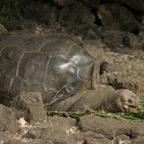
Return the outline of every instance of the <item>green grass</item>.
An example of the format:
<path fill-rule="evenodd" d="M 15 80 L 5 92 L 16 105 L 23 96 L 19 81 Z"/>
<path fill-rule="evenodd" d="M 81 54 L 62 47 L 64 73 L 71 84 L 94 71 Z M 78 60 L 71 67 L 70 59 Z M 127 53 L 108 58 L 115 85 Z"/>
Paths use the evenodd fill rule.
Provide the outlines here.
<path fill-rule="evenodd" d="M 56 115 L 65 117 L 78 118 L 81 116 L 87 115 L 88 114 L 95 115 L 103 117 L 109 117 L 122 120 L 127 120 L 133 122 L 140 122 L 144 121 L 144 101 L 141 101 L 141 102 L 138 109 L 137 113 L 113 113 L 105 111 L 99 110 L 95 111 L 88 108 L 87 109 L 85 112 L 66 112 L 60 111 L 62 112 L 52 111 L 48 111 L 48 116 L 51 116 Z"/>

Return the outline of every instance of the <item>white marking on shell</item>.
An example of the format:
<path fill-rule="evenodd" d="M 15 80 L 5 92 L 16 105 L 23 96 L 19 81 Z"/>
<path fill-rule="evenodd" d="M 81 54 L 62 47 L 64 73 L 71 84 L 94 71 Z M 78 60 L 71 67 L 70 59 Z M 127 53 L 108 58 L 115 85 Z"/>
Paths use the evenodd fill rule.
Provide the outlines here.
<path fill-rule="evenodd" d="M 75 73 L 75 69 L 74 68 L 73 69 L 74 65 L 70 63 L 65 63 L 63 64 L 62 64 L 58 67 L 61 67 L 59 68 L 65 71 L 67 69 L 69 72 L 74 73 Z"/>

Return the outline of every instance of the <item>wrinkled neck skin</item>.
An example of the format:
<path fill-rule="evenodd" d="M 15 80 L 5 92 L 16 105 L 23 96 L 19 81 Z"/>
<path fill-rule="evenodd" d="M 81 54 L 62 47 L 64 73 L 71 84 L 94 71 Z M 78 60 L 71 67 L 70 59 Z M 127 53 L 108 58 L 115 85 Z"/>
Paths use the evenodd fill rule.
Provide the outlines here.
<path fill-rule="evenodd" d="M 49 110 L 64 111 L 72 111 L 74 112 L 79 111 L 83 111 L 87 110 L 87 108 L 94 110 L 99 110 L 97 109 L 105 110 L 111 112 L 118 112 L 120 111 L 117 106 L 116 103 L 116 94 L 114 90 L 104 90 L 96 89 L 98 90 L 93 90 L 85 91 L 78 93 L 75 95 L 63 100 L 58 102 L 51 106 Z"/>
<path fill-rule="evenodd" d="M 67 110 L 70 111 L 85 111 L 87 107 L 88 108 L 93 110 L 97 110 L 99 109 L 108 111 L 113 112 L 118 112 L 120 111 L 117 106 L 116 104 L 116 100 L 115 96 L 116 98 L 115 91 L 113 90 L 91 90 L 93 91 L 88 91 L 85 93 L 83 93 L 83 96 L 82 96 L 71 105 Z"/>
<path fill-rule="evenodd" d="M 121 112 L 120 107 L 119 109 L 116 103 L 116 98 L 115 91 L 110 92 L 112 93 L 106 93 L 108 94 L 104 95 L 103 100 L 100 106 L 100 110 L 104 110 L 110 112 Z"/>

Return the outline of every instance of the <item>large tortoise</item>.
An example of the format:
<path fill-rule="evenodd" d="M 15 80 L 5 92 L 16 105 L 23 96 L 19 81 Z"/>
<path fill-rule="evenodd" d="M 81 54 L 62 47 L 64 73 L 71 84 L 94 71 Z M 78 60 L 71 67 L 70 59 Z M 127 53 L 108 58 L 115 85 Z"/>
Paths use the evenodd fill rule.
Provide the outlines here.
<path fill-rule="evenodd" d="M 76 92 L 82 84 L 82 83 L 90 78 L 94 69 L 95 59 L 91 56 L 80 46 L 72 41 L 65 38 L 61 38 L 62 35 L 59 34 L 58 36 L 52 34 L 47 38 L 40 37 L 31 35 L 24 35 L 13 34 L 8 37 L 0 43 L 0 85 L 1 101 L 7 98 L 14 96 L 21 91 L 35 91 L 42 92 L 44 101 L 45 104 L 50 105 L 58 101 L 76 93 Z"/>
<path fill-rule="evenodd" d="M 97 60 L 86 52 L 82 47 L 72 41 L 68 39 L 62 38 L 62 35 L 51 35 L 47 38 L 30 35 L 18 34 L 9 35 L 5 40 L 0 43 L 0 103 L 5 103 L 3 102 L 11 101 L 16 94 L 22 91 L 39 92 L 43 95 L 43 100 L 45 105 L 49 107 L 54 104 L 61 100 L 63 100 L 73 95 L 75 95 L 85 81 L 89 80 L 93 76 L 96 80 L 100 68 L 104 62 L 100 60 Z M 134 103 L 133 95 L 128 98 Z M 83 98 L 86 100 L 81 100 L 83 104 L 88 99 Z M 77 99 L 76 96 L 72 99 Z M 95 88 L 95 81 L 93 85 Z M 73 106 L 76 101 L 74 100 Z M 94 97 L 90 100 L 91 100 L 96 98 Z"/>

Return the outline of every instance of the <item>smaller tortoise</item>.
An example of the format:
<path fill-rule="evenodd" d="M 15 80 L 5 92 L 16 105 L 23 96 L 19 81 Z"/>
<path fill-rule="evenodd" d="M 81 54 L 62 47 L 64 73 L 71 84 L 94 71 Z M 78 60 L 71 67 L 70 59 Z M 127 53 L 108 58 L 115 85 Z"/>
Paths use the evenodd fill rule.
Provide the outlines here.
<path fill-rule="evenodd" d="M 53 105 L 49 108 L 49 110 L 54 111 L 84 111 L 88 108 L 95 110 L 99 109 L 108 111 L 113 112 L 136 112 L 139 104 L 139 99 L 136 94 L 131 91 L 127 89 L 114 90 L 114 89 L 107 87 L 106 88 L 102 87 L 104 88 L 99 88 L 95 90 L 90 90 L 79 92 L 75 95 L 73 96 L 58 102 Z"/>

